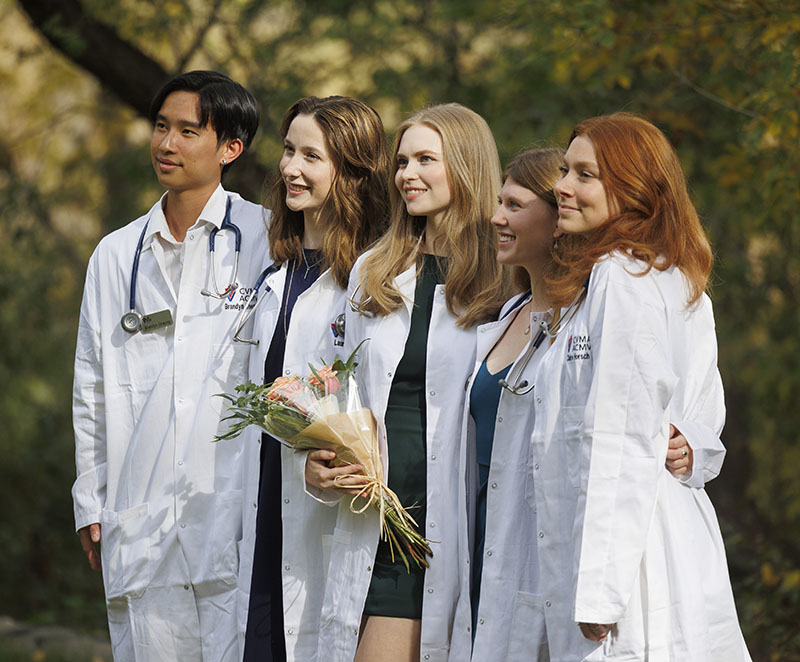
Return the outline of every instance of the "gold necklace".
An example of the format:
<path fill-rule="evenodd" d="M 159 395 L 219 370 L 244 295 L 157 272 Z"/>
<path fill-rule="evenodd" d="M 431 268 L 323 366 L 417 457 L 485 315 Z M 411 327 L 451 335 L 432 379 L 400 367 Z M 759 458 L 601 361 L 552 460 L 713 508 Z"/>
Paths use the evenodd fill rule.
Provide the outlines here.
<path fill-rule="evenodd" d="M 306 249 L 301 249 L 303 262 L 305 266 L 304 280 L 307 280 L 308 275 L 310 270 L 314 265 L 308 263 L 306 256 Z"/>

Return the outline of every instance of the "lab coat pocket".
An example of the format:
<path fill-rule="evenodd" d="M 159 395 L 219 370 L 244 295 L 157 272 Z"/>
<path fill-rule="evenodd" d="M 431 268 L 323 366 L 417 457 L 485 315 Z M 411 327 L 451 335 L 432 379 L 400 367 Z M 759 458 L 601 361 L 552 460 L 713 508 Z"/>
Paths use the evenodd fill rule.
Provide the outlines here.
<path fill-rule="evenodd" d="M 354 574 L 351 568 L 353 555 L 351 551 L 352 532 L 337 527 L 333 533 L 330 545 L 329 560 L 326 565 L 328 569 L 323 605 L 321 615 L 322 622 L 327 624 L 333 621 L 339 611 L 339 607 L 342 596 L 342 592 L 351 588 L 354 578 Z"/>
<path fill-rule="evenodd" d="M 152 536 L 152 522 L 149 516 L 149 507 L 147 503 L 122 511 L 102 511 L 101 522 L 102 567 L 107 600 L 122 597 L 140 597 L 151 581 L 153 570 L 150 555 Z"/>
<path fill-rule="evenodd" d="M 541 654 L 546 646 L 546 629 L 542 601 L 539 595 L 517 591 L 515 598 L 510 630 L 509 646 L 506 658 L 507 662 L 521 662 L 530 660 L 549 659 Z"/>
<path fill-rule="evenodd" d="M 131 335 L 125 334 L 123 338 L 122 349 L 124 360 L 116 363 L 117 380 L 120 385 L 138 393 L 149 393 L 163 371 L 172 369 L 168 359 L 169 346 L 167 334 L 172 332 L 170 326 L 148 332 L 139 332 Z"/>
<path fill-rule="evenodd" d="M 239 558 L 239 546 L 242 536 L 241 512 L 242 508 L 242 490 L 232 490 L 222 494 L 217 498 L 216 502 L 212 543 L 214 550 L 212 561 L 215 575 L 228 585 L 234 585 L 238 574 Z"/>
<path fill-rule="evenodd" d="M 570 482 L 573 487 L 579 487 L 581 479 L 581 440 L 583 428 L 583 419 L 585 408 L 581 406 L 573 406 L 569 407 L 563 407 L 561 411 L 562 423 L 560 427 L 561 433 L 561 439 L 564 449 L 564 457 Z"/>

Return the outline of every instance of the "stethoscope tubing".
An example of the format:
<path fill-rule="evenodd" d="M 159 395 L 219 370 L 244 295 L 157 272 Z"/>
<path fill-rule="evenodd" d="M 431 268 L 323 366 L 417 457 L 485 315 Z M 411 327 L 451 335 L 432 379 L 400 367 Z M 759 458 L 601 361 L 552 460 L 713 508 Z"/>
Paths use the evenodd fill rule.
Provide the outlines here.
<path fill-rule="evenodd" d="M 139 264 L 145 238 L 149 224 L 149 217 L 142 230 L 138 240 L 132 263 L 131 276 L 129 291 L 129 311 L 122 316 L 121 323 L 123 329 L 130 333 L 134 333 L 140 329 L 142 316 L 136 311 L 136 288 L 138 277 Z M 231 222 L 231 198 L 227 197 L 226 209 L 222 224 L 218 228 L 214 228 L 209 235 L 209 250 L 212 262 L 212 270 L 214 256 L 216 235 L 221 230 L 232 230 L 235 238 L 235 262 L 233 283 L 225 290 L 226 295 L 232 289 L 236 289 L 235 281 L 238 270 L 238 262 L 241 249 L 242 235 L 237 225 Z M 135 317 L 138 321 L 138 325 L 134 326 L 132 322 Z"/>

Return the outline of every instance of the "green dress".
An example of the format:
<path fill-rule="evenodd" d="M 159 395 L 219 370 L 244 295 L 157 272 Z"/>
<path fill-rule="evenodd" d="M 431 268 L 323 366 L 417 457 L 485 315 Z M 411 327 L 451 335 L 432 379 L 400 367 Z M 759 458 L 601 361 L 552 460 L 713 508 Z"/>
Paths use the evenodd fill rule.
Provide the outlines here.
<path fill-rule="evenodd" d="M 424 254 L 422 270 L 418 273 L 410 328 L 403 356 L 396 369 L 389 396 L 385 418 L 388 452 L 388 484 L 418 524 L 418 530 L 424 532 L 426 513 L 426 477 L 427 473 L 425 377 L 427 340 L 436 285 L 444 282 L 443 259 Z M 371 582 L 363 614 L 416 619 L 421 618 L 424 580 L 424 568 L 416 568 L 412 562 L 409 573 L 398 556 L 392 561 L 388 543 L 381 540 L 378 546 Z"/>

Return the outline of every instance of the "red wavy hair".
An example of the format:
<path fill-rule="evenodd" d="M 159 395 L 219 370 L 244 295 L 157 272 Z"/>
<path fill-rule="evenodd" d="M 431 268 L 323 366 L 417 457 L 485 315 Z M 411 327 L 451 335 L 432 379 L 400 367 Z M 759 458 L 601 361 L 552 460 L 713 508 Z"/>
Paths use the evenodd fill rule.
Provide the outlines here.
<path fill-rule="evenodd" d="M 689 290 L 688 306 L 695 303 L 706 289 L 713 264 L 713 257 L 709 242 L 688 192 L 686 180 L 675 152 L 663 133 L 650 122 L 636 115 L 621 112 L 587 119 L 573 129 L 569 143 L 579 136 L 587 137 L 593 144 L 611 215 L 607 222 L 587 233 L 563 236 L 559 239 L 553 271 L 547 277 L 549 294 L 558 305 L 565 305 L 572 300 L 588 276 L 594 264 L 604 256 L 615 251 L 625 252 L 648 265 L 640 275 L 648 273 L 652 269 L 665 270 L 673 265 L 680 269 L 687 281 Z"/>

